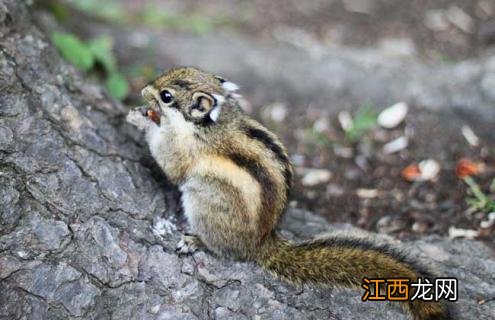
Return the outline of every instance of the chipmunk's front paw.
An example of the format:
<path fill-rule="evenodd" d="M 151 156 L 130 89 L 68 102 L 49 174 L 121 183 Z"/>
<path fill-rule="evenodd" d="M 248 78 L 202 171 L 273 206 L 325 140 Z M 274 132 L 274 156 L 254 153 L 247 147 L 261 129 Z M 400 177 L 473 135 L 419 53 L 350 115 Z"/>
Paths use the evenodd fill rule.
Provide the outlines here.
<path fill-rule="evenodd" d="M 126 118 L 126 121 L 131 124 L 135 126 L 141 130 L 144 130 L 153 122 L 148 118 L 147 113 L 148 108 L 145 106 L 141 106 L 143 107 L 137 107 L 130 110 Z"/>
<path fill-rule="evenodd" d="M 180 254 L 191 254 L 198 250 L 198 249 L 202 244 L 201 240 L 196 236 L 192 235 L 183 235 L 181 240 L 178 243 L 176 247 L 176 251 Z"/>

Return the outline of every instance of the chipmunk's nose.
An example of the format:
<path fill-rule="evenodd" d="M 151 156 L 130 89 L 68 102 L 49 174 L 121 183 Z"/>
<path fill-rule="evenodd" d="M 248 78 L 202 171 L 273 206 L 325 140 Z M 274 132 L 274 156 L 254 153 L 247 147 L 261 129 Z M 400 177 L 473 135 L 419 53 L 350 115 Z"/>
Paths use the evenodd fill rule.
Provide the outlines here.
<path fill-rule="evenodd" d="M 149 86 L 144 87 L 141 92 L 142 97 L 147 101 L 152 101 L 154 97 L 153 91 L 154 91 L 152 87 L 148 85 Z"/>

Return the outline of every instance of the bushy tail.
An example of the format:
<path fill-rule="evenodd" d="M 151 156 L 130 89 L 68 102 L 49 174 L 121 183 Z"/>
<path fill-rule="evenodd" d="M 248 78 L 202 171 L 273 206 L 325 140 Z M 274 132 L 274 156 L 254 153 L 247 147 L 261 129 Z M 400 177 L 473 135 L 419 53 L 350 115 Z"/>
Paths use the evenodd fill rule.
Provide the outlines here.
<path fill-rule="evenodd" d="M 404 255 L 384 245 L 378 245 L 362 239 L 342 238 L 332 238 L 294 245 L 274 234 L 266 241 L 257 259 L 257 263 L 268 272 L 294 284 L 311 283 L 316 285 L 360 288 L 364 277 L 389 279 L 396 278 L 406 278 L 415 281 L 419 277 L 424 277 L 432 279 L 431 275 Z M 401 302 L 402 306 L 417 320 L 432 319 L 452 319 L 446 304 L 442 302 L 430 302 L 417 300 Z"/>

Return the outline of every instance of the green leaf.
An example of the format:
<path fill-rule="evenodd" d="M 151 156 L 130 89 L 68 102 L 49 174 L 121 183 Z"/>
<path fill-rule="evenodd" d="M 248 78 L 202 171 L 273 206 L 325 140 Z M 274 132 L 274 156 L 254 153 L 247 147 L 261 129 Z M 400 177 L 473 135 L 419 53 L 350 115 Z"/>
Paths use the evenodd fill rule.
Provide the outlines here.
<path fill-rule="evenodd" d="M 67 6 L 57 2 L 52 2 L 48 4 L 48 7 L 51 12 L 55 18 L 59 21 L 66 21 L 67 18 L 69 18 L 70 14 L 68 9 Z"/>
<path fill-rule="evenodd" d="M 117 65 L 116 60 L 112 52 L 113 42 L 112 38 L 103 36 L 93 40 L 89 42 L 88 46 L 93 55 L 95 60 L 101 64 L 105 70 L 106 73 L 109 74 L 115 73 L 117 69 Z"/>
<path fill-rule="evenodd" d="M 377 120 L 377 115 L 370 106 L 366 106 L 361 108 L 354 117 L 351 128 L 346 131 L 346 137 L 351 141 L 355 142 L 359 140 L 366 132 L 372 129 L 376 126 Z"/>
<path fill-rule="evenodd" d="M 105 84 L 108 91 L 114 98 L 121 100 L 125 98 L 128 94 L 129 90 L 129 86 L 127 80 L 119 73 L 115 72 L 115 73 L 110 74 L 107 79 Z"/>
<path fill-rule="evenodd" d="M 495 210 L 495 201 L 482 192 L 480 186 L 476 183 L 474 179 L 468 176 L 468 177 L 463 178 L 464 182 L 468 185 L 469 191 L 473 196 L 466 199 L 466 201 L 470 207 L 479 210 L 489 212 Z"/>
<path fill-rule="evenodd" d="M 78 68 L 85 71 L 91 69 L 94 63 L 93 54 L 86 45 L 73 35 L 66 33 L 59 33 L 57 32 L 52 35 L 53 42 L 60 52 L 64 58 Z"/>

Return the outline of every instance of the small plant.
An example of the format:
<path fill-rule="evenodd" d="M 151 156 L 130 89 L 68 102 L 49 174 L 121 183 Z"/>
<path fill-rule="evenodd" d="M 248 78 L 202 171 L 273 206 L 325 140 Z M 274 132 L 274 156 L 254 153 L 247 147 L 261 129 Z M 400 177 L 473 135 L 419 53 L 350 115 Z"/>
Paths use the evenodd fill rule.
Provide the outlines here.
<path fill-rule="evenodd" d="M 94 63 L 94 58 L 92 53 L 88 46 L 81 41 L 76 37 L 70 34 L 62 33 L 53 33 L 52 39 L 55 46 L 57 47 L 64 58 L 78 68 L 84 71 L 87 71 L 91 69 Z"/>
<path fill-rule="evenodd" d="M 312 128 L 308 128 L 304 130 L 304 137 L 308 142 L 316 147 L 318 147 L 322 148 L 327 147 L 333 143 L 332 139 L 326 134 L 324 132 L 320 132 Z"/>
<path fill-rule="evenodd" d="M 81 70 L 88 72 L 96 68 L 97 65 L 101 66 L 105 74 L 105 85 L 109 93 L 117 99 L 122 100 L 128 95 L 129 87 L 128 83 L 124 76 L 118 70 L 117 63 L 112 51 L 113 45 L 112 39 L 108 37 L 100 37 L 92 40 L 86 43 L 82 41 L 72 34 L 55 32 L 52 36 L 53 42 L 65 59 Z"/>
<path fill-rule="evenodd" d="M 362 136 L 377 125 L 377 113 L 373 111 L 370 106 L 365 106 L 358 111 L 352 120 L 350 127 L 345 130 L 346 139 L 352 142 L 358 142 Z"/>
<path fill-rule="evenodd" d="M 468 192 L 472 195 L 466 199 L 467 204 L 472 208 L 478 211 L 489 212 L 495 211 L 495 200 L 486 195 L 472 177 L 468 176 L 463 178 L 463 181 L 468 185 L 469 189 Z M 493 191 L 495 185 L 495 179 L 489 188 Z"/>

